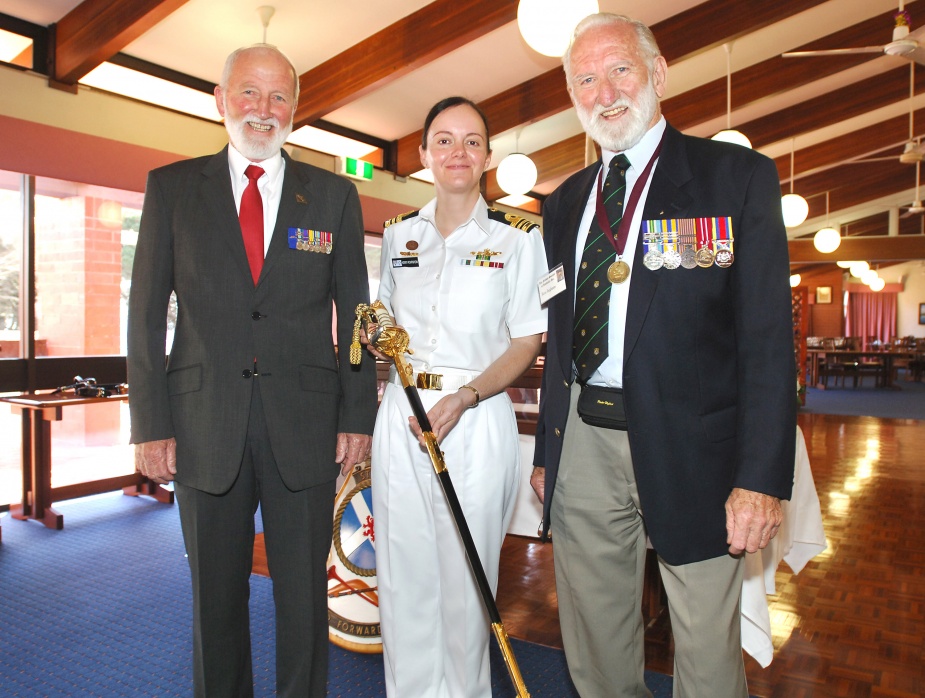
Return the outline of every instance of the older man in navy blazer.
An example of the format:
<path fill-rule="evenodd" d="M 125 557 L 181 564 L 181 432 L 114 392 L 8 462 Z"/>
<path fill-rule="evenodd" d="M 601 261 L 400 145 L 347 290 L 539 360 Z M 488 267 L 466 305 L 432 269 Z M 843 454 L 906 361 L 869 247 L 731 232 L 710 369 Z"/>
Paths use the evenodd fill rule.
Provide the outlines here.
<path fill-rule="evenodd" d="M 156 482 L 175 481 L 193 585 L 195 696 L 251 696 L 253 692 L 248 615 L 255 509 L 260 502 L 276 609 L 278 696 L 324 696 L 327 672 L 326 558 L 330 548 L 337 462 L 347 469 L 368 455 L 376 407 L 374 362 L 351 368 L 346 358 L 355 306 L 369 300 L 361 214 L 356 188 L 343 178 L 291 159 L 280 149 L 290 132 L 298 94 L 298 75 L 290 62 L 273 46 L 259 45 L 234 52 L 227 60 L 216 98 L 231 144 L 216 155 L 184 161 L 153 171 L 149 176 L 134 267 L 129 309 L 128 356 L 132 434 L 138 469 Z M 178 319 L 169 361 L 164 363 L 167 305 L 172 290 L 177 296 Z M 340 359 L 336 354 L 331 332 L 335 308 Z M 165 604 L 157 589 L 145 589 L 144 597 Z"/>
<path fill-rule="evenodd" d="M 567 289 L 549 301 L 550 324 L 532 483 L 543 503 L 545 528 L 552 531 L 560 618 L 570 673 L 582 697 L 650 696 L 643 682 L 643 628 L 640 607 L 647 537 L 655 549 L 669 603 L 675 647 L 674 696 L 747 697 L 740 637 L 739 601 L 744 554 L 766 546 L 782 521 L 780 500 L 789 498 L 793 476 L 796 397 L 787 242 L 781 214 L 779 180 L 773 161 L 739 146 L 684 136 L 665 122 L 658 106 L 666 85 L 667 66 L 648 27 L 627 18 L 603 13 L 580 22 L 563 61 L 570 95 L 586 131 L 602 148 L 602 159 L 563 183 L 544 205 L 544 233 L 550 266 L 564 265 Z M 620 192 L 617 215 L 608 214 L 611 181 Z M 591 267 L 612 270 L 607 280 L 585 279 Z"/>

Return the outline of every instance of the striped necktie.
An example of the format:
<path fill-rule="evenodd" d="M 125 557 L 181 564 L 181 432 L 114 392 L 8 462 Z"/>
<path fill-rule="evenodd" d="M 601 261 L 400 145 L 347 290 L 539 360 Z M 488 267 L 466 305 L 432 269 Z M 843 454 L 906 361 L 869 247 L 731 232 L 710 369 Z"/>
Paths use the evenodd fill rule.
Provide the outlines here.
<path fill-rule="evenodd" d="M 576 282 L 575 317 L 573 340 L 573 356 L 577 369 L 579 382 L 585 383 L 608 355 L 608 329 L 611 283 L 607 277 L 607 269 L 616 258 L 616 251 L 594 217 L 588 233 Z M 603 189 L 604 206 L 612 232 L 615 237 L 622 219 L 626 185 L 626 171 L 631 164 L 623 153 L 612 158 Z"/>

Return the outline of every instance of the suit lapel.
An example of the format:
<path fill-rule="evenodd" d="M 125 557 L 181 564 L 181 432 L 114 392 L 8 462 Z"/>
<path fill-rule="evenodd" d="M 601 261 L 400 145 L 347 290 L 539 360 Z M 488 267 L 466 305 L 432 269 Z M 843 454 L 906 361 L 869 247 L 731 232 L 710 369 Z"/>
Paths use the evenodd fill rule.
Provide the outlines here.
<path fill-rule="evenodd" d="M 642 220 L 674 218 L 681 217 L 677 214 L 691 204 L 691 198 L 682 188 L 692 177 L 682 134 L 667 124 L 661 152 L 646 199 Z M 627 364 L 636 344 L 658 284 L 659 274 L 650 271 L 643 266 L 643 238 L 639 234 L 634 261 L 635 270 L 632 275 L 625 327 L 624 348 L 624 368 Z"/>
<path fill-rule="evenodd" d="M 299 168 L 295 167 L 290 157 L 283 150 L 284 172 L 282 191 L 274 229 L 258 284 L 262 283 L 272 268 L 282 257 L 288 248 L 288 227 L 295 227 L 303 218 L 310 198 L 308 178 L 305 174 L 305 168 Z"/>
<path fill-rule="evenodd" d="M 243 274 L 250 280 L 251 274 L 245 250 L 232 189 L 228 160 L 227 145 L 224 149 L 208 160 L 202 171 L 203 179 L 202 191 L 203 199 L 210 212 L 207 219 L 215 222 L 215 227 L 224 232 L 219 236 Z"/>

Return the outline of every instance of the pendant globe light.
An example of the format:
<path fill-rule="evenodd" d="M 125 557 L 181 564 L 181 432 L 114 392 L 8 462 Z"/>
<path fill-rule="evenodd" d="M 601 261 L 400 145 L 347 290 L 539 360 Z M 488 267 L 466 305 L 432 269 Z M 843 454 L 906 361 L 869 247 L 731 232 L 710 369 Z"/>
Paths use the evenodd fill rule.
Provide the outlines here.
<path fill-rule="evenodd" d="M 858 261 L 851 264 L 849 271 L 852 276 L 860 279 L 863 274 L 870 268 L 869 264 L 865 261 Z"/>
<path fill-rule="evenodd" d="M 732 43 L 724 43 L 727 59 L 727 120 L 726 129 L 719 132 L 712 137 L 713 140 L 728 142 L 733 143 L 748 148 L 752 147 L 749 139 L 739 131 L 732 129 L 731 124 L 731 61 Z"/>
<path fill-rule="evenodd" d="M 599 12 L 598 0 L 520 0 L 517 13 L 517 21 L 520 32 L 527 44 L 537 52 L 550 57 L 561 57 L 568 48 L 575 26 L 588 15 Z"/>
<path fill-rule="evenodd" d="M 825 227 L 816 232 L 813 239 L 814 246 L 820 252 L 826 254 L 833 252 L 839 247 L 841 238 L 840 232 L 836 229 L 828 226 L 829 210 L 829 192 L 826 192 L 826 219 L 827 223 Z"/>
<path fill-rule="evenodd" d="M 879 276 L 878 278 L 868 285 L 870 289 L 875 292 L 879 292 L 883 290 L 886 284 L 885 280 Z"/>
<path fill-rule="evenodd" d="M 797 226 L 803 223 L 806 219 L 808 215 L 809 209 L 808 203 L 804 197 L 793 193 L 794 183 L 794 149 L 795 139 L 791 139 L 791 152 L 790 193 L 782 196 L 782 210 L 785 227 L 789 228 Z"/>
<path fill-rule="evenodd" d="M 790 276 L 789 282 L 791 287 L 794 288 L 799 286 L 802 280 L 801 275 L 797 273 Z"/>
<path fill-rule="evenodd" d="M 496 171 L 497 184 L 507 195 L 520 196 L 527 194 L 536 184 L 538 173 L 535 163 L 525 154 L 518 152 L 514 152 L 503 159 L 499 164 Z M 519 148 L 519 132 L 515 137 L 515 151 Z"/>

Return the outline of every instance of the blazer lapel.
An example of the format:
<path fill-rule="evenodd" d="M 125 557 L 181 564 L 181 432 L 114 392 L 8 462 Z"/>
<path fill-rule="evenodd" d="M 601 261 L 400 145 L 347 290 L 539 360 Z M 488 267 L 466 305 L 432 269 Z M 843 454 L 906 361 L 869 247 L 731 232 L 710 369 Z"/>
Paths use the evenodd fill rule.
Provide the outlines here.
<path fill-rule="evenodd" d="M 576 248 L 580 223 L 597 174 L 602 162 L 599 160 L 582 172 L 569 193 L 563 193 L 562 200 L 575 202 L 563 216 L 563 226 L 561 231 L 550 231 L 546 233 L 556 235 L 553 259 L 562 259 L 564 268 L 566 283 L 566 292 L 561 293 L 549 302 L 557 304 L 557 315 L 563 319 L 563 323 L 571 337 L 574 320 Z M 570 376 L 572 372 L 572 341 L 560 343 L 559 359 L 563 376 Z"/>
<path fill-rule="evenodd" d="M 692 178 L 682 134 L 667 124 L 662 149 L 646 199 L 642 220 L 677 218 L 679 212 L 690 205 L 692 199 L 681 187 Z M 624 348 L 624 368 L 627 364 L 636 344 L 658 284 L 659 274 L 643 268 L 643 237 L 638 235 L 634 266 L 640 267 L 632 275 L 625 327 Z"/>
<path fill-rule="evenodd" d="M 211 211 L 209 219 L 215 221 L 217 230 L 225 231 L 220 236 L 236 263 L 248 280 L 252 278 L 247 258 L 231 185 L 227 147 L 208 160 L 202 171 L 203 178 L 202 193 L 205 204 Z"/>
<path fill-rule="evenodd" d="M 306 168 L 295 168 L 287 152 L 282 152 L 285 168 L 281 196 L 275 226 L 268 249 L 261 274 L 258 280 L 258 286 L 265 278 L 272 268 L 281 258 L 288 248 L 288 229 L 303 219 L 306 209 L 306 205 L 310 199 L 308 177 L 303 178 Z"/>

